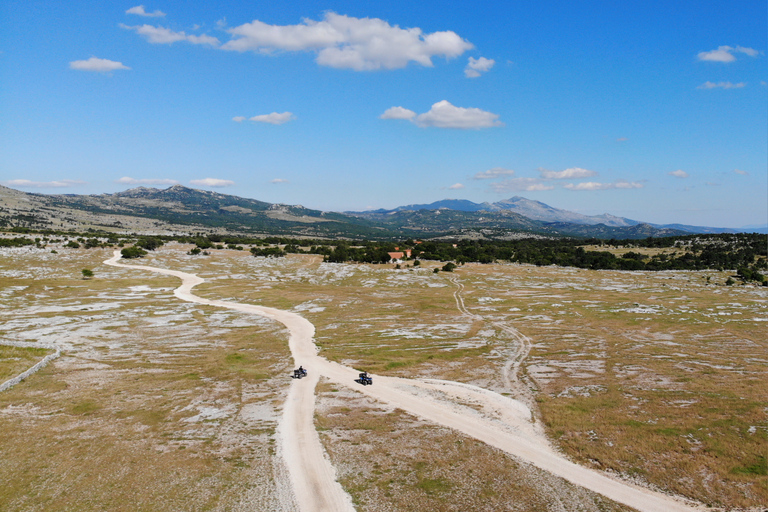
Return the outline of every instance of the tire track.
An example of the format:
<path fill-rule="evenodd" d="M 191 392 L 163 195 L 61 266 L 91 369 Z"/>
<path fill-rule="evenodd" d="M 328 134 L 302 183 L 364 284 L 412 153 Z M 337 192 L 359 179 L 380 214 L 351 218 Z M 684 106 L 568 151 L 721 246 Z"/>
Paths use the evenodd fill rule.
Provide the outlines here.
<path fill-rule="evenodd" d="M 520 383 L 519 374 L 520 368 L 523 362 L 529 355 L 532 345 L 531 339 L 507 323 L 486 320 L 483 316 L 470 312 L 465 305 L 462 294 L 465 288 L 457 276 L 453 276 L 448 279 L 456 286 L 454 296 L 457 307 L 462 314 L 473 319 L 488 323 L 512 336 L 516 343 L 515 351 L 512 358 L 508 360 L 503 369 L 503 376 L 508 387 L 517 391 L 525 397 L 529 394 L 528 390 Z"/>

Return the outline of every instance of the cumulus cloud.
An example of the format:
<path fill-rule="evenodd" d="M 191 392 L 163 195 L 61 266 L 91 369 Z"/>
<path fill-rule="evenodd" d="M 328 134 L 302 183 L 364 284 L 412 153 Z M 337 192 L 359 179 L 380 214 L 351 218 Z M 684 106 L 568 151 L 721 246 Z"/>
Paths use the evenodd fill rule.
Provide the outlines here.
<path fill-rule="evenodd" d="M 250 121 L 265 123 L 276 125 L 280 125 L 288 122 L 296 118 L 294 116 L 291 112 L 286 112 L 280 113 L 275 112 L 263 115 L 259 115 L 249 118 Z"/>
<path fill-rule="evenodd" d="M 478 59 L 474 59 L 473 57 L 469 57 L 467 66 L 464 71 L 465 76 L 469 78 L 476 78 L 482 75 L 480 73 L 484 73 L 490 70 L 495 64 L 495 60 L 482 57 Z"/>
<path fill-rule="evenodd" d="M 232 118 L 233 121 L 240 123 L 246 120 L 247 118 L 244 116 L 237 116 Z"/>
<path fill-rule="evenodd" d="M 11 187 L 32 188 L 62 188 L 88 184 L 87 182 L 76 180 L 59 180 L 44 182 L 35 181 L 24 179 L 15 179 L 3 182 L 7 186 Z"/>
<path fill-rule="evenodd" d="M 759 53 L 757 50 L 739 46 L 735 47 L 727 46 L 720 46 L 715 50 L 700 52 L 697 56 L 698 60 L 703 61 L 709 61 L 727 63 L 737 60 L 735 54 L 741 53 L 755 58 Z"/>
<path fill-rule="evenodd" d="M 178 184 L 178 181 L 171 179 L 153 178 L 137 179 L 130 177 L 123 177 L 115 181 L 118 183 L 132 185 L 173 185 Z"/>
<path fill-rule="evenodd" d="M 216 47 L 220 46 L 220 41 L 215 37 L 204 35 L 189 35 L 182 31 L 178 32 L 164 27 L 157 27 L 145 24 L 144 25 L 130 26 L 121 23 L 119 26 L 124 29 L 131 30 L 144 37 L 149 42 L 155 44 L 170 44 L 175 42 L 184 41 L 193 44 L 204 44 Z"/>
<path fill-rule="evenodd" d="M 432 127 L 466 129 L 475 129 L 501 126 L 504 124 L 498 121 L 499 115 L 476 108 L 469 108 L 457 107 L 445 100 L 434 104 L 428 112 L 418 115 L 414 120 L 415 124 L 421 127 Z"/>
<path fill-rule="evenodd" d="M 738 169 L 734 169 L 733 172 L 740 175 L 747 176 L 750 174 L 746 171 Z"/>
<path fill-rule="evenodd" d="M 740 82 L 735 84 L 730 82 L 720 82 L 716 83 L 708 81 L 696 88 L 701 89 L 711 89 L 720 88 L 725 89 L 742 88 L 746 86 L 746 83 Z"/>
<path fill-rule="evenodd" d="M 552 171 L 541 168 L 539 170 L 542 177 L 546 179 L 556 180 L 565 179 L 579 179 L 589 177 L 598 176 L 598 172 L 581 168 L 569 168 L 562 171 Z"/>
<path fill-rule="evenodd" d="M 466 187 L 462 184 L 460 183 L 456 183 L 446 188 L 450 189 L 448 190 L 456 190 L 463 189 Z"/>
<path fill-rule="evenodd" d="M 235 182 L 230 180 L 211 178 L 202 179 L 190 180 L 190 184 L 194 186 L 200 186 L 213 188 L 233 186 Z"/>
<path fill-rule="evenodd" d="M 496 167 L 491 169 L 484 171 L 479 172 L 474 175 L 472 179 L 478 180 L 493 179 L 497 179 L 502 177 L 514 175 L 515 171 L 510 169 L 506 169 L 501 167 Z"/>
<path fill-rule="evenodd" d="M 678 170 L 674 171 L 671 171 L 666 174 L 673 176 L 680 178 L 688 178 L 689 174 L 686 172 L 682 170 Z"/>
<path fill-rule="evenodd" d="M 495 192 L 504 193 L 511 191 L 544 191 L 554 189 L 554 186 L 538 178 L 524 177 L 517 178 L 512 178 L 499 182 L 491 184 L 491 189 L 495 191 Z"/>
<path fill-rule="evenodd" d="M 428 67 L 432 67 L 432 57 L 439 56 L 447 58 L 457 57 L 474 46 L 450 30 L 425 34 L 418 28 L 403 29 L 378 18 L 356 18 L 328 11 L 320 22 L 306 18 L 298 25 L 271 25 L 257 20 L 227 30 L 233 37 L 221 49 L 243 52 L 248 51 L 267 53 L 277 51 L 312 51 L 317 53 L 316 63 L 324 66 L 353 69 L 358 71 L 402 68 L 413 62 Z"/>
<path fill-rule="evenodd" d="M 278 184 L 289 183 L 289 180 L 285 179 L 278 178 L 270 181 L 270 183 L 274 184 Z"/>
<path fill-rule="evenodd" d="M 162 17 L 166 15 L 165 13 L 159 10 L 156 10 L 152 12 L 146 12 L 144 5 L 139 5 L 126 10 L 126 14 L 132 14 L 141 16 L 146 17 Z"/>
<path fill-rule="evenodd" d="M 379 117 L 383 119 L 408 119 L 418 126 L 423 127 L 430 127 L 464 129 L 477 129 L 504 125 L 498 119 L 499 115 L 476 108 L 469 108 L 457 107 L 444 100 L 434 104 L 428 112 L 417 115 L 413 111 L 400 107 L 392 107 Z"/>
<path fill-rule="evenodd" d="M 380 119 L 401 119 L 410 120 L 416 117 L 416 113 L 413 111 L 399 106 L 395 106 L 388 109 L 380 116 Z"/>
<path fill-rule="evenodd" d="M 130 70 L 131 68 L 124 65 L 120 62 L 94 57 L 92 57 L 86 60 L 78 60 L 70 62 L 69 65 L 71 69 L 78 70 L 96 72 L 101 72 L 103 73 L 118 70 Z"/>
<path fill-rule="evenodd" d="M 578 191 L 584 191 L 616 189 L 636 189 L 643 188 L 644 184 L 640 182 L 630 182 L 623 180 L 619 180 L 612 183 L 584 182 L 576 184 L 569 183 L 564 186 L 566 189 Z"/>

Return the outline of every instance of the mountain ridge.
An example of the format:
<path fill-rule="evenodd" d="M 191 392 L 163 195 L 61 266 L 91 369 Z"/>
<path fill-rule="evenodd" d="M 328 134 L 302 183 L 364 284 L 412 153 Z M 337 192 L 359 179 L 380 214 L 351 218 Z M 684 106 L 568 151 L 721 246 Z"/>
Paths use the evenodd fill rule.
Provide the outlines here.
<path fill-rule="evenodd" d="M 369 212 L 334 212 L 315 210 L 298 205 L 285 205 L 175 185 L 165 189 L 139 187 L 119 192 L 93 195 L 28 193 L 0 186 L 0 227 L 29 227 L 38 229 L 93 230 L 174 234 L 215 232 L 259 236 L 279 235 L 312 238 L 359 238 L 446 237 L 501 238 L 511 236 L 570 236 L 588 238 L 635 238 L 673 236 L 693 233 L 677 227 L 658 226 L 624 219 L 627 225 L 613 225 L 601 221 L 603 216 L 585 216 L 520 197 L 515 197 L 496 203 L 476 203 L 466 200 L 446 200 L 436 203 Z M 543 220 L 523 215 L 520 211 L 549 220 Z"/>
<path fill-rule="evenodd" d="M 491 203 L 475 203 L 469 200 L 447 199 L 425 204 L 414 204 L 397 207 L 389 210 L 385 209 L 380 209 L 369 212 L 345 212 L 352 214 L 362 214 L 371 213 L 384 214 L 405 211 L 452 209 L 470 212 L 507 210 L 512 211 L 533 220 L 537 220 L 545 222 L 564 223 L 597 226 L 601 224 L 611 227 L 628 227 L 646 224 L 659 229 L 679 230 L 691 233 L 737 233 L 739 229 L 687 225 L 678 223 L 668 224 L 659 224 L 640 221 L 616 216 L 606 213 L 599 215 L 587 215 L 556 208 L 539 201 L 529 199 L 519 196 Z"/>

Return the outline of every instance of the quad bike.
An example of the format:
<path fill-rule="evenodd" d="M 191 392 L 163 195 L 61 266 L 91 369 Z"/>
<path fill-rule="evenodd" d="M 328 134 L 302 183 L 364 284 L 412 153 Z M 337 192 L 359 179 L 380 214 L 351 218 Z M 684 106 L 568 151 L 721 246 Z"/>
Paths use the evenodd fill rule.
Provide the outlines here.
<path fill-rule="evenodd" d="M 356 379 L 356 383 L 357 382 L 363 385 L 372 385 L 372 377 L 371 377 L 366 373 L 368 372 L 363 372 L 359 374 L 359 379 Z"/>
<path fill-rule="evenodd" d="M 300 369 L 294 369 L 292 378 L 296 379 L 300 379 L 308 375 L 307 370 L 302 367 L 298 368 Z"/>

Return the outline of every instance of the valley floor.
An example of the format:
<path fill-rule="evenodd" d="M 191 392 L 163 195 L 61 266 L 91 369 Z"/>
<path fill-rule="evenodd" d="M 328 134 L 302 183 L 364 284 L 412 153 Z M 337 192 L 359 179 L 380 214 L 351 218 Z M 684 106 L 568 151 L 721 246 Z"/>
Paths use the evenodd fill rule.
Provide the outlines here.
<path fill-rule="evenodd" d="M 186 247 L 171 244 L 135 264 L 195 274 L 206 280 L 193 291 L 205 304 L 183 303 L 178 279 L 146 270 L 102 266 L 111 254 L 104 250 L 3 249 L 0 253 L 0 306 L 8 313 L 0 327 L 3 341 L 55 344 L 62 358 L 0 395 L 0 424 L 7 435 L 0 442 L 0 498 L 12 510 L 177 510 L 312 510 L 311 494 L 302 494 L 300 456 L 310 438 L 318 440 L 319 471 L 341 482 L 336 509 L 381 510 L 497 510 L 632 510 L 600 495 L 613 492 L 587 482 L 592 492 L 570 484 L 563 455 L 590 468 L 576 473 L 615 483 L 595 470 L 639 484 L 617 488 L 663 501 L 665 510 L 677 502 L 646 489 L 654 488 L 727 510 L 757 508 L 768 495 L 764 465 L 767 434 L 765 394 L 767 295 L 761 288 L 709 286 L 704 279 L 720 273 L 619 273 L 509 265 L 467 265 L 450 274 L 415 268 L 321 263 L 317 258 L 300 256 L 270 260 L 232 251 L 216 251 L 209 257 L 186 256 Z M 313 396 L 317 384 L 317 407 L 303 436 L 287 434 L 292 404 Z M 25 355 L 0 346 L 0 370 L 11 374 L 43 354 Z M 374 386 L 360 387 L 350 366 L 376 373 Z M 310 368 L 310 379 L 290 380 L 293 359 Z M 550 468 L 524 451 L 525 446 L 555 459 Z M 240 304 L 266 306 L 283 325 Z M 628 500 L 637 510 L 658 510 L 659 503 Z M 95 279 L 80 279 L 80 268 L 94 268 Z M 315 356 L 310 326 L 323 358 Z"/>

